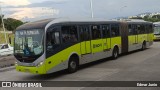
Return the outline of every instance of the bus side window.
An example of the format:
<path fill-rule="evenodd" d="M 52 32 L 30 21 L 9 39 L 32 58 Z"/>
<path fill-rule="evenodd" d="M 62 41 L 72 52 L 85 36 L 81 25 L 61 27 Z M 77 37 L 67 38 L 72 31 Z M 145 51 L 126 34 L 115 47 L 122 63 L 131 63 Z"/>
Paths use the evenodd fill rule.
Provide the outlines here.
<path fill-rule="evenodd" d="M 135 25 L 132 25 L 133 33 L 133 35 L 137 35 L 138 33 L 138 29 L 137 25 L 133 24 Z"/>
<path fill-rule="evenodd" d="M 140 34 L 141 34 L 141 25 L 137 25 L 137 33 Z"/>
<path fill-rule="evenodd" d="M 145 29 L 147 34 L 149 33 L 149 25 L 145 25 Z"/>
<path fill-rule="evenodd" d="M 90 40 L 90 37 L 89 26 L 82 25 L 84 26 L 79 26 L 80 38 L 81 41 L 86 41 Z"/>
<path fill-rule="evenodd" d="M 109 38 L 110 36 L 110 25 L 102 25 L 102 34 L 103 38 Z"/>
<path fill-rule="evenodd" d="M 119 29 L 119 25 L 117 24 L 112 24 L 111 27 L 111 35 L 112 37 L 116 37 L 120 35 Z"/>
<path fill-rule="evenodd" d="M 144 25 L 140 25 L 140 32 L 139 30 L 140 34 L 145 34 L 145 26 Z"/>
<path fill-rule="evenodd" d="M 62 39 L 63 43 L 73 42 L 77 42 L 78 40 L 77 26 L 63 26 L 61 27 L 62 35 Z"/>
<path fill-rule="evenodd" d="M 128 25 L 129 35 L 133 35 L 134 33 L 133 29 L 131 24 Z"/>
<path fill-rule="evenodd" d="M 153 26 L 151 25 L 149 25 L 149 33 L 153 33 Z"/>
<path fill-rule="evenodd" d="M 98 25 L 92 25 L 91 27 L 92 35 L 92 39 L 100 39 L 101 37 L 100 26 Z"/>

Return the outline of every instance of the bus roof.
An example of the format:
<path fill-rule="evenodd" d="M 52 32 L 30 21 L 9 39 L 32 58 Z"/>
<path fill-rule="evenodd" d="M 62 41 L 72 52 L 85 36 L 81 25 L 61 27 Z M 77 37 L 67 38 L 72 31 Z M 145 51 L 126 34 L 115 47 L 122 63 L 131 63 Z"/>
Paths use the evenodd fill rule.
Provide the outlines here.
<path fill-rule="evenodd" d="M 120 21 L 124 21 L 128 23 L 135 23 L 142 24 L 143 23 L 148 24 L 152 24 L 152 22 L 145 21 L 141 19 L 125 19 Z"/>
<path fill-rule="evenodd" d="M 47 24 L 53 20 L 54 19 L 45 19 L 43 20 L 36 21 L 34 22 L 30 22 L 22 25 L 17 28 L 16 30 L 26 30 L 31 29 L 44 28 Z"/>
<path fill-rule="evenodd" d="M 156 24 L 160 25 L 160 22 L 156 22 L 152 24 Z"/>
<path fill-rule="evenodd" d="M 98 19 L 100 18 L 95 19 L 89 18 L 71 18 L 73 19 L 69 18 L 49 18 L 51 19 L 46 19 L 33 22 L 30 22 L 22 25 L 17 28 L 16 30 L 26 30 L 31 29 L 44 28 L 48 26 L 48 27 L 53 24 L 58 23 L 73 22 L 117 22 L 118 24 L 118 21 L 109 20 L 103 19 Z"/>
<path fill-rule="evenodd" d="M 123 22 L 134 23 L 150 23 L 150 22 L 139 20 L 124 20 L 120 21 L 116 20 L 108 20 L 100 18 L 93 18 L 95 19 L 89 18 L 49 18 L 51 19 L 46 19 L 33 22 L 30 22 L 20 26 L 15 30 L 22 30 L 37 29 L 41 29 L 39 28 L 43 29 L 41 28 L 45 29 L 43 28 L 48 28 L 50 25 L 58 23 L 73 22 L 81 23 L 82 22 L 106 22 L 115 23 L 119 23 L 123 21 Z"/>

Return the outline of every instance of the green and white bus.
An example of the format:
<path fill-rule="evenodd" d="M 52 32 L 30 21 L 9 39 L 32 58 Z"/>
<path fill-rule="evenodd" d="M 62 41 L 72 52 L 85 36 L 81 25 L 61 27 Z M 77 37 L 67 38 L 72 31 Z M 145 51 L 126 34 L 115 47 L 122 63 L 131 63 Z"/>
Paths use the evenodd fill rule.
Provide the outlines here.
<path fill-rule="evenodd" d="M 152 24 L 154 24 L 154 40 L 157 41 L 155 40 L 160 40 L 160 22 L 156 22 Z"/>
<path fill-rule="evenodd" d="M 78 66 L 84 64 L 108 57 L 112 57 L 113 59 L 117 58 L 119 54 L 126 53 L 135 50 L 142 49 L 142 50 L 152 45 L 153 41 L 153 24 L 149 22 L 136 20 L 120 21 L 110 21 L 102 19 L 46 19 L 48 20 L 43 20 L 25 24 L 17 28 L 15 32 L 14 57 L 17 59 L 15 65 L 17 71 L 23 72 L 27 72 L 37 74 L 47 74 L 66 69 L 70 72 L 75 72 L 78 68 Z"/>

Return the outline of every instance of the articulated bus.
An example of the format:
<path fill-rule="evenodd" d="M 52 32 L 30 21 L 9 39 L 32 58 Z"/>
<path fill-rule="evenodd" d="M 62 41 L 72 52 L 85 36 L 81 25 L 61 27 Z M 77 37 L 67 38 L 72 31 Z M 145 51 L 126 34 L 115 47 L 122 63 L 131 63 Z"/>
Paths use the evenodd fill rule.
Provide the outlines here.
<path fill-rule="evenodd" d="M 112 57 L 113 59 L 117 58 L 119 54 L 125 53 L 136 50 L 140 49 L 144 50 L 144 49 L 149 47 L 153 42 L 153 24 L 149 22 L 136 20 L 118 21 L 110 21 L 102 19 L 46 19 L 48 20 L 43 20 L 25 24 L 17 28 L 15 32 L 14 57 L 17 59 L 15 65 L 17 71 L 23 72 L 27 72 L 37 74 L 46 74 L 51 73 L 62 70 L 67 70 L 71 73 L 75 72 L 78 68 L 78 66 L 84 64 L 108 57 Z"/>
<path fill-rule="evenodd" d="M 154 24 L 154 40 L 157 41 L 155 40 L 160 40 L 160 22 L 156 22 L 152 24 Z"/>

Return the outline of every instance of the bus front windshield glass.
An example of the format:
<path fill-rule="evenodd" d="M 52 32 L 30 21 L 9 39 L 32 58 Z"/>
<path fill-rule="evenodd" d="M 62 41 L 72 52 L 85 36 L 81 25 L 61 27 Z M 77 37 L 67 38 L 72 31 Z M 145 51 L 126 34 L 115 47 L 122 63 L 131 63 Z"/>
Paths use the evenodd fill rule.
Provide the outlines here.
<path fill-rule="evenodd" d="M 15 32 L 15 43 L 14 54 L 19 56 L 23 56 L 25 57 L 41 55 L 43 52 L 43 42 L 44 30 L 39 29 L 35 29 L 33 30 L 20 30 Z"/>
<path fill-rule="evenodd" d="M 160 35 L 160 27 L 154 27 L 154 35 Z"/>

